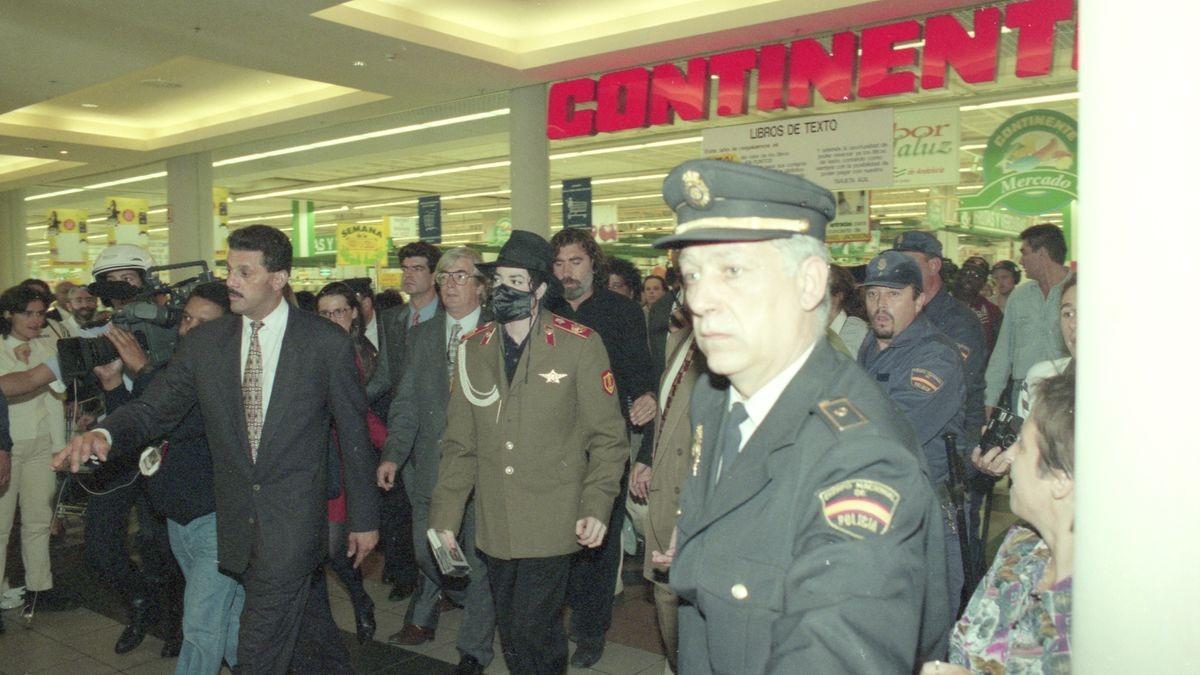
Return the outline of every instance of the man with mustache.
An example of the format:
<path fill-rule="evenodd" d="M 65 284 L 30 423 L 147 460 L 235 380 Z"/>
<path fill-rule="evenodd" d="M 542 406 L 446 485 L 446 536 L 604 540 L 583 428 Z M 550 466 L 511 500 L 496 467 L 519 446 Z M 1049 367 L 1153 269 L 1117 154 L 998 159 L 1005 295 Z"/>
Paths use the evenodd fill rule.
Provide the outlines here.
<path fill-rule="evenodd" d="M 947 482 L 951 474 L 943 434 L 954 432 L 963 448 L 965 384 L 963 359 L 956 343 L 939 331 L 922 311 L 926 304 L 921 269 L 916 262 L 902 252 L 891 250 L 878 255 L 868 264 L 866 279 L 862 286 L 867 313 L 875 339 L 867 338 L 859 350 L 858 361 L 905 415 L 915 432 L 930 470 L 930 478 L 935 486 Z M 943 517 L 950 601 L 955 610 L 964 581 L 961 550 L 955 524 Z"/>

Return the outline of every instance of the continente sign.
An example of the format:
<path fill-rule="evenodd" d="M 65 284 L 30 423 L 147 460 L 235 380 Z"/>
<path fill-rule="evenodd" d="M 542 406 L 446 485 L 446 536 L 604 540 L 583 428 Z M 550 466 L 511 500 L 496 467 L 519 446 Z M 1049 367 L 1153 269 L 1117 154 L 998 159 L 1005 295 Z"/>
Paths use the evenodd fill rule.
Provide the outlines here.
<path fill-rule="evenodd" d="M 967 211 L 988 210 L 1004 207 L 1014 213 L 1031 216 L 1060 211 L 1077 198 L 1077 125 L 1075 120 L 1066 114 L 1049 110 L 1032 110 L 1015 115 L 998 127 L 989 139 L 983 157 L 984 186 L 978 193 L 960 198 L 959 209 Z"/>

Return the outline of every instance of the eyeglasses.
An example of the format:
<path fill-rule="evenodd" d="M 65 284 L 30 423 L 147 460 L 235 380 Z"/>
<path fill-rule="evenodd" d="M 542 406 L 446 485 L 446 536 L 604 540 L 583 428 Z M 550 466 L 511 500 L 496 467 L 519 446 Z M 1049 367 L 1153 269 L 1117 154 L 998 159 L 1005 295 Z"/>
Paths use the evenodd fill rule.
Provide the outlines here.
<path fill-rule="evenodd" d="M 453 279 L 456 285 L 465 285 L 469 279 L 474 278 L 474 274 L 463 271 L 456 271 L 454 272 L 440 272 L 435 274 L 434 278 L 437 283 L 441 285 L 445 285 L 448 279 Z"/>
<path fill-rule="evenodd" d="M 426 265 L 401 265 L 400 269 L 405 273 L 419 273 L 428 271 L 429 267 Z"/>
<path fill-rule="evenodd" d="M 331 319 L 333 318 L 340 319 L 351 313 L 352 309 L 348 307 L 342 307 L 331 310 L 324 310 L 317 312 L 322 318 Z"/>

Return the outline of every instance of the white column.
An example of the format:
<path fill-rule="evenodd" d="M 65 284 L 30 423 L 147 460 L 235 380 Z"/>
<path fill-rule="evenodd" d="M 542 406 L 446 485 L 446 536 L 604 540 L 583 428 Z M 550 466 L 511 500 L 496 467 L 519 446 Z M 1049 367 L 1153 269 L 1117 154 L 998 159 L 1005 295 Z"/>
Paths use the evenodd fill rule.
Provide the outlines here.
<path fill-rule="evenodd" d="M 532 231 L 549 238 L 550 234 L 548 217 L 550 200 L 549 179 L 549 143 L 546 133 L 546 108 L 547 104 L 546 85 L 540 84 L 510 91 L 509 96 L 511 213 L 513 228 Z"/>
<path fill-rule="evenodd" d="M 211 156 L 207 151 L 168 159 L 166 163 L 167 175 L 167 198 L 171 208 L 172 220 L 169 232 L 169 254 L 171 263 L 205 260 L 212 266 L 214 253 L 212 202 L 212 177 Z M 198 269 L 185 269 L 172 272 L 171 279 L 177 280 L 193 276 Z"/>
<path fill-rule="evenodd" d="M 30 259 L 27 255 L 27 234 L 26 229 L 27 212 L 24 200 L 25 190 L 17 189 L 0 193 L 0 291 L 15 285 L 28 277 L 29 263 Z"/>
<path fill-rule="evenodd" d="M 1200 137 L 1194 132 L 1200 97 L 1188 74 L 1193 63 L 1200 9 L 1196 4 L 1172 4 L 1169 14 L 1147 4 L 1084 0 L 1081 7 L 1080 191 L 1079 248 L 1079 373 L 1077 414 L 1077 533 L 1072 670 L 1081 674 L 1200 672 L 1200 574 L 1196 574 L 1200 557 L 1200 447 L 1196 427 L 1200 359 L 1195 356 L 1198 322 L 1193 301 L 1200 256 L 1200 231 L 1190 213 L 1196 189 L 1195 157 L 1200 156 Z"/>

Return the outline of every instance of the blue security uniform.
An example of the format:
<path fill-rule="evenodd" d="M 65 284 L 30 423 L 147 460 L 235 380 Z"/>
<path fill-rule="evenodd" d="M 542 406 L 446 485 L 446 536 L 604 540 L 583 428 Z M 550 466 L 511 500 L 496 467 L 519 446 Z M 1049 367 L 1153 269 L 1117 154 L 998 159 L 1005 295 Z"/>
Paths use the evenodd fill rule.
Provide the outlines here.
<path fill-rule="evenodd" d="M 949 596 L 953 603 L 958 599 L 965 581 L 961 548 L 947 491 L 939 489 L 950 477 L 943 433 L 955 433 L 959 439 L 963 438 L 965 388 L 962 359 L 956 343 L 938 331 L 928 317 L 922 312 L 906 329 L 894 338 L 886 349 L 880 350 L 878 341 L 870 334 L 859 349 L 858 361 L 905 415 L 912 427 L 929 466 L 931 480 L 942 495 L 944 532 Z"/>
<path fill-rule="evenodd" d="M 962 302 L 952 297 L 943 286 L 933 298 L 928 301 L 922 312 L 932 323 L 937 330 L 953 341 L 965 360 L 965 383 L 964 434 L 960 436 L 965 447 L 974 447 L 978 442 L 980 430 L 985 423 L 984 406 L 986 360 L 987 348 L 981 323 L 973 311 Z"/>

